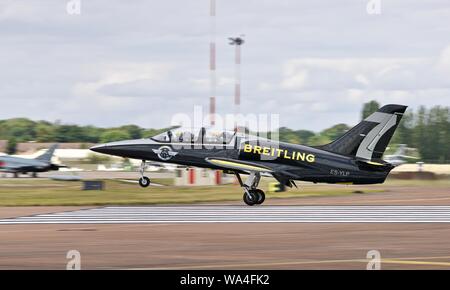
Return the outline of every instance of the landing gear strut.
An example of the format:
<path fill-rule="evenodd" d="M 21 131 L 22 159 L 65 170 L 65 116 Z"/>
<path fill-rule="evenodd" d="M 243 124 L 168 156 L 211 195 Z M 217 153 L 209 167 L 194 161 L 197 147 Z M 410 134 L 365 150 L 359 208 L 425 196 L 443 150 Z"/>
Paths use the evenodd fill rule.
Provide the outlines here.
<path fill-rule="evenodd" d="M 144 160 L 143 159 L 140 168 L 141 178 L 139 180 L 139 185 L 142 187 L 148 187 L 150 184 L 150 179 L 146 176 L 144 176 L 145 169 L 146 165 L 146 161 Z"/>
<path fill-rule="evenodd" d="M 261 178 L 260 173 L 256 172 L 251 172 L 249 177 L 248 178 L 244 184 L 241 179 L 239 173 L 235 173 L 238 180 L 241 186 L 244 190 L 244 192 L 243 199 L 246 204 L 250 206 L 262 204 L 265 200 L 265 193 L 261 189 L 257 189 L 260 179 Z"/>

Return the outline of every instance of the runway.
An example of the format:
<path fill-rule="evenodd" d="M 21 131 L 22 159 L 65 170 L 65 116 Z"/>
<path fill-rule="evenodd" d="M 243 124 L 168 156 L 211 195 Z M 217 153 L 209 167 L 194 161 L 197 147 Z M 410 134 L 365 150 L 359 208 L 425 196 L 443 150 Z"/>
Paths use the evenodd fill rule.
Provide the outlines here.
<path fill-rule="evenodd" d="M 213 205 L 201 205 L 199 206 L 135 206 L 119 207 L 113 206 L 35 215 L 4 219 L 0 219 L 0 225 L 16 224 L 132 224 L 197 223 L 450 223 L 450 206 L 321 206 L 261 206 L 255 207 L 224 205 L 219 206 Z"/>

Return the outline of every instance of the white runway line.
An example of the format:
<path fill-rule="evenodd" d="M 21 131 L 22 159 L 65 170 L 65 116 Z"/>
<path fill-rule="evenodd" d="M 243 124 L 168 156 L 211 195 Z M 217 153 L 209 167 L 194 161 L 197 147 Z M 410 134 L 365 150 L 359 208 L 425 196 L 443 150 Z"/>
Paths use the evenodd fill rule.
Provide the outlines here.
<path fill-rule="evenodd" d="M 0 220 L 0 225 L 17 224 L 134 224 L 157 223 L 450 223 L 450 206 L 260 206 L 256 207 L 240 206 L 202 206 L 131 206 L 123 207 L 115 206 L 39 215 L 20 217 Z"/>

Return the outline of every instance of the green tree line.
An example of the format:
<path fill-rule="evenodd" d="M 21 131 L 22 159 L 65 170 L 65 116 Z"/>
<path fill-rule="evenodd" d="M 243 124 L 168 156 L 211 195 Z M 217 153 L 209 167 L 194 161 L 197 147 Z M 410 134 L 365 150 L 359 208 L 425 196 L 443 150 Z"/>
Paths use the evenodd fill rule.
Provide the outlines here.
<path fill-rule="evenodd" d="M 53 123 L 45 121 L 34 121 L 24 118 L 16 118 L 5 120 L 0 120 L 0 140 L 9 140 L 9 153 L 13 153 L 17 142 L 35 141 L 40 142 L 58 142 L 103 143 L 128 139 L 147 138 L 169 129 L 148 129 L 133 125 L 127 125 L 111 128 L 102 128 L 91 126 L 82 126 L 57 122 Z M 410 147 L 417 148 L 421 158 L 427 162 L 450 162 L 450 108 L 439 106 L 428 108 L 421 106 L 416 111 L 407 110 L 390 144 L 406 144 Z M 319 132 L 315 132 L 307 130 L 294 130 L 284 127 L 279 129 L 279 140 L 286 142 L 315 146 L 326 144 L 336 139 L 351 128 L 348 124 L 338 124 Z M 381 107 L 375 100 L 364 104 L 361 113 L 361 118 L 363 119 Z"/>
<path fill-rule="evenodd" d="M 102 128 L 91 126 L 82 126 L 70 124 L 60 124 L 60 122 L 53 123 L 45 121 L 34 121 L 24 118 L 13 118 L 15 119 L 0 120 L 0 140 L 8 140 L 9 146 L 8 153 L 14 153 L 15 146 L 19 142 L 26 142 L 30 141 L 41 142 L 50 142 L 65 143 L 69 142 L 86 143 L 103 143 L 127 139 L 134 139 L 150 137 L 162 132 L 167 129 L 145 129 L 135 125 L 128 125 L 112 128 Z"/>

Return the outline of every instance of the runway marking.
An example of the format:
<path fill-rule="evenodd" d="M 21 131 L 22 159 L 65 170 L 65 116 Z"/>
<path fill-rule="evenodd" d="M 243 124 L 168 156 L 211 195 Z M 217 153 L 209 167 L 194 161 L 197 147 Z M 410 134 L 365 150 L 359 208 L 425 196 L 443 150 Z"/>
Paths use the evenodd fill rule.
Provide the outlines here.
<path fill-rule="evenodd" d="M 414 265 L 422 265 L 439 266 L 443 266 L 450 267 L 450 262 L 443 262 L 423 261 L 410 261 L 406 260 L 386 259 L 381 259 L 381 263 L 399 264 Z"/>
<path fill-rule="evenodd" d="M 15 224 L 119 224 L 180 223 L 450 223 L 450 206 L 321 206 L 260 206 L 256 207 L 238 206 L 226 206 L 203 205 L 199 206 L 130 206 L 119 207 L 114 206 L 53 213 L 4 219 L 0 219 L 0 225 Z"/>
<path fill-rule="evenodd" d="M 440 198 L 426 198 L 406 199 L 384 199 L 366 200 L 360 201 L 365 204 L 369 203 L 373 203 L 377 204 L 384 203 L 405 202 L 424 202 L 439 201 L 450 200 L 450 197 L 444 197 Z M 341 202 L 337 201 L 333 201 L 334 204 L 340 204 L 345 205 L 345 204 L 349 205 L 349 201 L 343 201 Z"/>
<path fill-rule="evenodd" d="M 127 270 L 173 270 L 196 269 L 217 269 L 230 268 L 251 267 L 272 266 L 289 266 L 315 264 L 331 264 L 354 263 L 363 263 L 365 264 L 370 262 L 370 259 L 337 259 L 335 260 L 315 260 L 297 261 L 275 262 L 246 263 L 223 264 L 221 265 L 214 264 L 210 265 L 188 265 L 169 267 L 156 267 L 134 268 L 130 268 Z M 437 266 L 441 266 L 450 267 L 450 262 L 419 261 L 415 259 L 421 259 L 422 258 L 418 257 L 413 258 L 381 258 L 381 265 L 386 264 L 420 265 Z M 426 257 L 422 257 L 425 259 Z"/>

